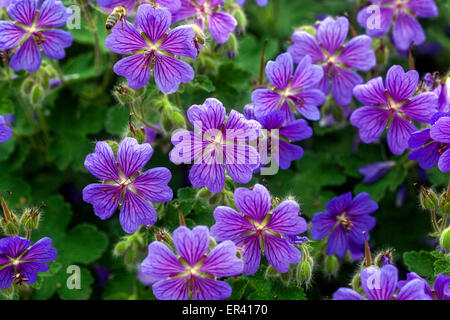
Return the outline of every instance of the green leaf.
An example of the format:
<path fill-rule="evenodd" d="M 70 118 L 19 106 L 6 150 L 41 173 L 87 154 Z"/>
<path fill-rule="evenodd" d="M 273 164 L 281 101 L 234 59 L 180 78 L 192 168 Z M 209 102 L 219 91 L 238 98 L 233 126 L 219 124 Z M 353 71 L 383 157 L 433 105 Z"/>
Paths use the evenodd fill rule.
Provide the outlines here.
<path fill-rule="evenodd" d="M 79 263 L 88 264 L 98 259 L 106 250 L 108 243 L 108 236 L 102 231 L 98 230 L 98 228 L 90 224 L 83 224 L 78 225 L 69 231 L 63 243 L 64 253 L 64 260 L 73 263 Z"/>
<path fill-rule="evenodd" d="M 424 251 L 422 250 L 418 252 L 416 251 L 411 251 L 403 253 L 403 258 L 404 262 L 408 267 L 411 272 L 415 272 L 423 277 L 433 277 L 434 273 L 434 258 L 430 252 Z"/>
<path fill-rule="evenodd" d="M 124 133 L 128 125 L 129 121 L 129 114 L 130 112 L 128 108 L 121 106 L 115 106 L 108 109 L 105 121 L 105 127 L 108 133 L 115 135 L 120 135 Z"/>
<path fill-rule="evenodd" d="M 11 100 L 5 98 L 0 100 L 0 115 L 11 114 L 15 113 L 14 112 L 14 106 Z"/>
<path fill-rule="evenodd" d="M 58 286 L 57 292 L 60 298 L 64 300 L 85 300 L 89 299 L 92 293 L 92 285 L 94 282 L 94 278 L 91 273 L 87 268 L 81 267 L 80 270 L 80 287 L 78 290 L 77 288 L 69 289 L 68 281 L 70 282 L 71 273 L 67 273 L 67 266 L 57 274 L 58 279 L 57 288 Z"/>

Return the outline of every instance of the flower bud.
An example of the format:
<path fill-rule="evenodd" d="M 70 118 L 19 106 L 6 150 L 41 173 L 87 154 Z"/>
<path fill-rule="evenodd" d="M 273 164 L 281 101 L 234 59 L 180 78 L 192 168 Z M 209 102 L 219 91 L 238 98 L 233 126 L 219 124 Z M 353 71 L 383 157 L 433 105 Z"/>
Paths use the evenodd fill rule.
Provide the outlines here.
<path fill-rule="evenodd" d="M 243 31 L 245 31 L 247 27 L 248 21 L 243 9 L 239 6 L 240 7 L 237 7 L 233 15 L 236 19 L 238 23 L 238 28 L 242 30 Z"/>
<path fill-rule="evenodd" d="M 33 80 L 29 78 L 26 78 L 22 83 L 20 89 L 22 93 L 22 94 L 27 95 L 31 94 L 32 89 L 34 84 Z"/>
<path fill-rule="evenodd" d="M 420 200 L 420 202 L 423 208 L 429 210 L 435 210 L 439 203 L 438 198 L 435 192 L 431 189 L 426 189 L 423 187 L 421 187 Z"/>
<path fill-rule="evenodd" d="M 17 222 L 5 221 L 5 219 L 3 219 L 0 223 L 4 233 L 5 234 L 10 237 L 14 237 L 18 236 L 19 232 L 19 224 L 18 226 Z"/>
<path fill-rule="evenodd" d="M 165 114 L 163 117 L 161 125 L 165 131 L 169 132 L 174 128 L 172 122 L 171 117 L 169 115 Z"/>
<path fill-rule="evenodd" d="M 226 45 L 228 56 L 230 59 L 235 57 L 236 54 L 238 50 L 238 42 L 236 37 L 235 34 L 231 33 L 229 39 L 226 43 L 225 45 Z"/>
<path fill-rule="evenodd" d="M 327 256 L 325 259 L 325 271 L 329 276 L 333 276 L 334 277 L 336 275 L 339 268 L 339 262 L 336 256 L 334 255 L 330 255 L 332 256 Z"/>
<path fill-rule="evenodd" d="M 155 239 L 162 242 L 168 246 L 172 248 L 173 248 L 173 239 L 171 234 L 166 230 L 156 230 L 155 233 Z"/>
<path fill-rule="evenodd" d="M 31 104 L 36 105 L 42 102 L 45 97 L 45 92 L 43 87 L 41 84 L 37 84 L 35 85 L 34 85 L 31 92 L 30 99 Z"/>
<path fill-rule="evenodd" d="M 183 116 L 180 113 L 176 111 L 175 111 L 173 112 L 172 113 L 172 119 L 175 125 L 178 125 L 176 126 L 185 128 L 185 120 Z"/>
<path fill-rule="evenodd" d="M 202 187 L 204 188 L 201 188 L 197 194 L 197 197 L 208 200 L 212 195 L 212 194 L 206 187 Z"/>
<path fill-rule="evenodd" d="M 205 44 L 206 40 L 206 36 L 201 28 L 195 24 L 191 24 L 190 26 L 192 27 L 195 33 L 195 40 L 198 44 L 203 45 Z"/>
<path fill-rule="evenodd" d="M 298 264 L 296 272 L 296 279 L 299 284 L 306 284 L 310 282 L 312 278 L 312 267 L 311 260 L 307 259 L 308 260 L 303 260 Z"/>
<path fill-rule="evenodd" d="M 441 195 L 439 199 L 439 206 L 443 214 L 450 214 L 450 198 L 449 200 L 450 193 L 447 191 L 442 194 Z"/>
<path fill-rule="evenodd" d="M 355 274 L 353 278 L 351 283 L 352 287 L 353 290 L 358 291 L 360 287 L 360 274 L 359 272 Z"/>
<path fill-rule="evenodd" d="M 25 231 L 30 232 L 37 229 L 39 225 L 40 217 L 40 212 L 43 207 L 45 207 L 44 203 L 43 202 L 39 208 L 34 210 L 32 209 L 25 209 L 25 210 L 20 219 L 20 225 L 24 226 Z"/>
<path fill-rule="evenodd" d="M 448 251 L 450 251 L 450 225 L 448 228 L 443 231 L 440 237 L 440 245 L 441 249 Z"/>
<path fill-rule="evenodd" d="M 135 91 L 127 85 L 121 84 L 114 88 L 113 93 L 113 94 L 121 105 L 125 105 L 129 103 L 134 102 L 133 101 L 135 97 Z"/>
<path fill-rule="evenodd" d="M 133 243 L 133 244 L 128 252 L 126 253 L 124 261 L 125 261 L 125 264 L 132 265 L 136 264 L 138 261 L 137 262 L 138 256 L 138 249 L 136 243 Z"/>
<path fill-rule="evenodd" d="M 120 256 L 124 254 L 128 249 L 129 245 L 128 241 L 124 241 L 122 240 L 117 243 L 113 251 L 113 254 L 116 256 Z"/>

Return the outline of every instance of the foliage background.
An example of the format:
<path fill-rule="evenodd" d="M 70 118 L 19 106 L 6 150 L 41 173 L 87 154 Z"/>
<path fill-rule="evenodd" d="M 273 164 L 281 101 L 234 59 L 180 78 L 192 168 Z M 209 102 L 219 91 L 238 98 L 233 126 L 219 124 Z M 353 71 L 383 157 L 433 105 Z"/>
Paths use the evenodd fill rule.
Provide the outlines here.
<path fill-rule="evenodd" d="M 43 213 L 39 231 L 33 233 L 33 242 L 44 236 L 51 237 L 58 252 L 58 259 L 33 287 L 40 290 L 24 290 L 23 297 L 33 299 L 154 299 L 150 289 L 146 288 L 137 280 L 135 270 L 125 265 L 123 257 L 113 257 L 113 248 L 123 235 L 117 215 L 104 222 L 95 216 L 91 206 L 82 201 L 81 190 L 95 179 L 82 166 L 86 155 L 92 152 L 96 141 L 111 139 L 119 140 L 127 127 L 129 110 L 117 104 L 111 93 L 120 79 L 112 73 L 112 65 L 120 57 L 107 51 L 103 44 L 105 38 L 104 23 L 106 16 L 90 9 L 96 26 L 90 26 L 83 15 L 80 30 L 73 30 L 74 44 L 68 49 L 66 58 L 60 62 L 65 78 L 64 84 L 48 91 L 42 107 L 45 123 L 29 114 L 29 105 L 18 92 L 26 74 L 21 72 L 13 82 L 0 82 L 0 115 L 13 110 L 16 116 L 13 139 L 0 145 L 0 190 L 9 190 L 14 193 L 6 198 L 10 207 L 20 210 L 25 206 L 38 206 L 43 200 L 47 206 Z M 447 186 L 450 175 L 439 173 L 436 168 L 425 173 L 402 157 L 391 156 L 384 142 L 369 145 L 359 144 L 357 153 L 351 150 L 356 144 L 357 130 L 346 121 L 342 126 L 320 127 L 318 123 L 313 123 L 314 137 L 302 143 L 306 150 L 305 156 L 288 170 L 268 177 L 255 176 L 249 186 L 266 179 L 271 193 L 281 198 L 292 195 L 301 203 L 303 216 L 309 221 L 315 213 L 324 209 L 326 203 L 335 196 L 351 190 L 355 193 L 367 190 L 381 206 L 375 214 L 377 225 L 371 233 L 371 244 L 374 251 L 395 247 L 396 263 L 404 274 L 408 267 L 431 280 L 442 257 L 432 251 L 435 244 L 428 234 L 431 229 L 427 213 L 419 207 L 414 181 L 440 189 Z M 268 7 L 260 8 L 248 0 L 245 9 L 249 24 L 246 32 L 238 36 L 240 50 L 234 59 L 229 59 L 224 49 L 219 50 L 211 66 L 195 73 L 199 75 L 193 84 L 182 87 L 180 98 L 184 110 L 194 103 L 199 104 L 209 97 L 219 98 L 229 110 L 233 108 L 242 111 L 245 104 L 249 103 L 252 88 L 258 75 L 262 48 L 267 40 L 266 61 L 285 51 L 294 28 L 312 23 L 325 14 L 334 16 L 347 14 L 355 27 L 355 4 L 341 0 L 270 0 Z M 287 287 L 278 279 L 264 280 L 262 271 L 252 277 L 242 277 L 237 281 L 229 280 L 233 285 L 233 299 L 327 299 L 339 287 L 347 285 L 358 265 L 344 260 L 336 277 L 323 273 L 322 257 L 316 263 L 313 282 L 307 290 L 291 284 Z M 160 137 L 154 145 L 155 154 L 149 163 L 150 167 L 166 166 L 174 173 L 170 185 L 177 197 L 160 216 L 157 225 L 172 231 L 178 224 L 178 213 L 173 204 L 180 205 L 189 226 L 204 224 L 211 226 L 213 222 L 212 212 L 215 206 L 199 199 L 192 201 L 195 191 L 189 188 L 188 167 L 171 165 L 167 154 L 171 147 L 169 139 Z M 427 34 L 427 45 L 414 49 L 417 69 L 422 74 L 439 70 L 444 75 L 450 67 L 449 11 L 447 0 L 436 0 L 440 9 L 439 18 L 420 20 Z M 381 180 L 371 185 L 364 185 L 357 169 L 363 165 L 389 159 L 397 160 L 397 165 Z M 80 265 L 82 270 L 81 290 L 67 290 L 65 283 L 67 278 L 66 267 L 73 264 Z M 393 51 L 388 64 L 399 64 L 408 69 L 408 58 Z M 157 124 L 161 120 L 149 101 L 146 105 L 149 120 Z M 98 273 L 99 266 L 112 272 L 105 284 L 102 280 L 103 272 Z M 95 35 L 100 39 L 100 52 L 94 51 Z M 153 232 L 147 231 L 146 244 L 153 240 Z M 426 49 L 437 45 L 438 51 L 430 55 Z M 399 190 L 403 191 L 404 199 L 399 199 Z M 145 255 L 145 248 L 140 254 L 141 260 Z M 382 76 L 387 70 L 380 69 Z"/>

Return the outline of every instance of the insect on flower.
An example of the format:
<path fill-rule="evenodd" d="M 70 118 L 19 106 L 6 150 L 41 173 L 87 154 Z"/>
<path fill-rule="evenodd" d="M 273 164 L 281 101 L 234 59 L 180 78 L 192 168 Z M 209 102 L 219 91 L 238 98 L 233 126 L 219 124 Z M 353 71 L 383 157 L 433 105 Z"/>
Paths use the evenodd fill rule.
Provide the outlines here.
<path fill-rule="evenodd" d="M 126 21 L 127 11 L 126 7 L 121 5 L 122 6 L 115 7 L 113 11 L 108 17 L 105 26 L 106 30 L 111 30 L 120 20 L 122 23 L 122 31 L 124 26 L 124 23 L 125 19 Z"/>

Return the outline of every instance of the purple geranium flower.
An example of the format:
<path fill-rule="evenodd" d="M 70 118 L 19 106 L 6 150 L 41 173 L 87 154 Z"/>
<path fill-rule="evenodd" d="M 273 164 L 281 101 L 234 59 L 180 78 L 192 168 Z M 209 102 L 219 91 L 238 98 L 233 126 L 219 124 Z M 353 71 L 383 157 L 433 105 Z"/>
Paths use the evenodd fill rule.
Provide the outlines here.
<path fill-rule="evenodd" d="M 171 172 L 166 168 L 155 168 L 139 173 L 150 159 L 153 153 L 152 147 L 148 144 L 139 145 L 135 139 L 127 137 L 121 142 L 117 152 L 117 163 L 112 148 L 105 142 L 97 142 L 94 154 L 87 155 L 84 166 L 95 176 L 104 181 L 101 183 L 91 184 L 83 189 L 83 200 L 93 205 L 95 214 L 103 220 L 109 218 L 116 210 L 120 203 L 120 223 L 124 231 L 128 233 L 134 233 L 140 225 L 149 226 L 153 225 L 157 219 L 156 211 L 149 201 L 157 203 L 171 201 L 173 196 L 172 190 L 167 185 L 171 178 Z"/>
<path fill-rule="evenodd" d="M 364 175 L 364 179 L 363 182 L 367 184 L 371 184 L 377 181 L 387 174 L 391 168 L 395 166 L 395 161 L 386 161 L 384 162 L 378 162 L 360 167 L 359 172 L 360 174 Z"/>
<path fill-rule="evenodd" d="M 193 186 L 199 188 L 205 186 L 213 193 L 221 192 L 225 183 L 225 169 L 230 177 L 236 182 L 244 184 L 249 182 L 252 177 L 253 170 L 260 165 L 260 159 L 257 150 L 247 144 L 247 142 L 257 140 L 261 126 L 257 121 L 247 120 L 238 112 L 232 109 L 226 121 L 226 110 L 219 100 L 210 98 L 206 100 L 204 104 L 191 106 L 187 112 L 188 119 L 195 128 L 195 132 L 184 130 L 177 131 L 172 137 L 172 142 L 175 147 L 169 154 L 170 160 L 174 163 L 194 164 L 189 173 L 189 178 Z"/>
<path fill-rule="evenodd" d="M 376 220 L 370 215 L 378 209 L 378 204 L 374 201 L 370 199 L 370 195 L 364 192 L 359 194 L 352 199 L 352 193 L 349 192 L 331 200 L 326 206 L 327 212 L 322 212 L 316 213 L 312 220 L 311 237 L 316 240 L 320 240 L 329 235 L 327 243 L 327 255 L 337 254 L 341 259 L 349 249 L 353 259 L 358 259 L 362 256 L 363 252 L 365 238 L 364 233 L 368 236 L 368 232 L 375 226 Z"/>
<path fill-rule="evenodd" d="M 301 119 L 294 120 L 286 125 L 283 112 L 276 110 L 264 117 L 257 119 L 254 113 L 254 105 L 247 105 L 244 109 L 244 115 L 249 120 L 257 120 L 267 131 L 263 138 L 258 139 L 258 149 L 260 157 L 261 166 L 268 164 L 271 156 L 281 169 L 285 170 L 289 168 L 292 161 L 299 160 L 303 157 L 304 151 L 302 147 L 289 143 L 299 141 L 312 137 L 312 129 L 305 120 Z"/>
<path fill-rule="evenodd" d="M 238 23 L 236 19 L 230 13 L 222 12 L 220 7 L 224 0 L 198 0 L 194 1 L 188 0 L 181 0 L 181 7 L 174 15 L 174 22 L 186 19 L 193 18 L 195 19 L 195 23 L 202 29 L 208 29 L 211 35 L 219 44 L 223 44 L 227 42 L 231 34 L 235 29 Z"/>
<path fill-rule="evenodd" d="M 450 78 L 446 78 L 445 81 L 443 79 L 439 84 L 433 91 L 438 97 L 438 111 L 441 112 L 450 112 Z"/>
<path fill-rule="evenodd" d="M 142 0 L 97 0 L 99 5 L 104 8 L 113 9 L 118 6 L 122 5 L 126 7 L 128 11 L 133 11 L 137 3 L 148 3 L 148 1 Z M 181 4 L 179 0 L 153 0 L 154 3 L 162 7 L 169 9 L 173 13 L 179 9 Z"/>
<path fill-rule="evenodd" d="M 300 61 L 294 74 L 294 63 L 292 57 L 289 53 L 285 53 L 278 56 L 276 60 L 268 62 L 266 68 L 266 75 L 274 89 L 257 89 L 252 94 L 252 102 L 255 107 L 255 114 L 257 118 L 266 116 L 277 110 L 282 111 L 285 120 L 290 121 L 294 119 L 294 112 L 297 111 L 309 120 L 320 120 L 320 112 L 318 107 L 325 102 L 326 98 L 322 91 L 315 88 L 324 76 L 322 68 L 311 64 L 311 58 L 305 55 Z"/>
<path fill-rule="evenodd" d="M 437 96 L 431 92 L 427 92 L 414 96 L 419 80 L 419 75 L 417 71 L 412 70 L 405 73 L 401 66 L 394 66 L 389 69 L 386 78 L 386 88 L 381 77 L 370 80 L 367 84 L 356 86 L 353 92 L 356 98 L 365 105 L 352 113 L 350 120 L 351 124 L 359 128 L 359 133 L 361 140 L 365 143 L 371 143 L 378 139 L 388 125 L 387 141 L 391 152 L 400 156 L 408 146 L 408 140 L 413 132 L 417 130 L 415 126 L 410 122 L 410 119 L 425 123 L 429 122 L 431 118 L 437 110 Z"/>
<path fill-rule="evenodd" d="M 6 121 L 5 117 L 0 115 L 0 143 L 6 142 L 7 141 L 12 137 L 13 133 L 12 129 L 8 126 Z"/>
<path fill-rule="evenodd" d="M 398 269 L 389 263 L 379 268 L 372 266 L 363 269 L 360 275 L 360 280 L 361 286 L 368 300 L 390 300 L 395 298 L 395 300 L 432 300 L 426 293 L 425 283 L 418 279 L 413 280 L 402 286 L 399 285 L 398 276 Z M 346 288 L 341 288 L 333 294 L 333 298 L 336 300 L 364 300 L 364 297 L 352 289 Z M 398 292 L 396 293 L 398 286 Z"/>
<path fill-rule="evenodd" d="M 105 45 L 109 50 L 119 54 L 133 54 L 122 59 L 114 65 L 114 73 L 127 78 L 129 86 L 134 89 L 139 89 L 147 84 L 153 71 L 157 86 L 163 93 L 168 94 L 176 92 L 180 84 L 192 81 L 194 77 L 194 71 L 190 65 L 173 56 L 182 56 L 196 58 L 198 52 L 194 43 L 195 33 L 191 26 L 180 26 L 168 32 L 172 20 L 170 12 L 166 9 L 155 9 L 149 3 L 139 6 L 134 22 L 135 26 L 126 21 L 123 25 L 118 24 L 112 29 L 112 33 L 106 38 Z"/>
<path fill-rule="evenodd" d="M 449 288 L 450 281 L 450 277 L 443 274 L 439 274 L 436 278 L 434 284 L 434 293 L 427 281 L 414 272 L 412 272 L 407 274 L 407 280 L 399 281 L 398 286 L 400 290 L 409 283 L 414 280 L 418 279 L 424 283 L 426 295 L 430 297 L 430 299 L 445 300 L 450 300 L 450 286 Z"/>
<path fill-rule="evenodd" d="M 372 37 L 380 37 L 388 33 L 391 27 L 392 22 L 394 19 L 393 36 L 394 44 L 400 50 L 407 50 L 412 44 L 419 45 L 423 43 L 426 39 L 425 34 L 420 24 L 416 19 L 416 16 L 423 18 L 429 18 L 438 16 L 438 8 L 433 0 L 368 0 L 376 4 L 362 9 L 358 15 L 358 22 L 362 27 L 366 28 L 366 33 Z"/>
<path fill-rule="evenodd" d="M 376 65 L 376 58 L 374 53 L 371 49 L 372 39 L 366 35 L 362 35 L 352 38 L 348 43 L 344 45 L 349 29 L 349 24 L 348 19 L 344 17 L 340 17 L 336 20 L 329 17 L 320 23 L 315 37 L 305 31 L 296 31 L 292 37 L 294 44 L 287 49 L 292 56 L 295 62 L 298 63 L 307 55 L 311 57 L 313 63 L 321 63 L 325 74 L 318 86 L 327 96 L 330 91 L 330 81 L 331 83 L 331 90 L 335 100 L 338 105 L 343 106 L 350 104 L 352 97 L 352 90 L 357 85 L 363 83 L 363 79 L 355 72 L 350 69 L 352 68 L 361 71 L 367 71 Z"/>
<path fill-rule="evenodd" d="M 257 183 L 252 190 L 245 188 L 237 188 L 234 193 L 234 200 L 239 213 L 230 207 L 222 206 L 217 207 L 214 212 L 215 224 L 211 229 L 211 233 L 218 241 L 233 240 L 237 246 L 243 248 L 244 274 L 253 274 L 259 269 L 261 253 L 263 251 L 269 263 L 280 273 L 288 273 L 291 263 L 299 263 L 301 256 L 300 251 L 291 243 L 292 239 L 290 236 L 295 236 L 306 231 L 307 227 L 306 221 L 299 215 L 299 206 L 294 200 L 286 200 L 272 210 L 271 196 L 266 188 Z"/>
<path fill-rule="evenodd" d="M 268 0 L 256 0 L 256 3 L 260 6 L 266 6 L 268 4 Z M 246 0 L 236 0 L 236 2 L 238 5 L 243 6 L 246 2 Z"/>
<path fill-rule="evenodd" d="M 41 64 L 42 60 L 41 48 L 46 56 L 52 59 L 59 60 L 65 57 L 65 48 L 71 46 L 72 42 L 72 35 L 66 31 L 52 28 L 60 27 L 66 24 L 67 20 L 71 17 L 72 11 L 64 6 L 61 1 L 53 0 L 37 1 L 39 0 L 11 0 L 7 10 L 8 14 L 16 22 L 8 21 L 0 21 L 0 51 L 11 50 L 18 47 L 17 51 L 13 55 L 9 63 L 10 67 L 16 71 L 24 69 L 30 72 L 34 72 L 38 70 Z"/>
<path fill-rule="evenodd" d="M 231 285 L 216 278 L 235 276 L 242 273 L 243 265 L 242 260 L 238 258 L 235 244 L 231 241 L 226 241 L 216 246 L 208 253 L 210 245 L 210 235 L 207 227 L 201 226 L 195 227 L 192 231 L 181 225 L 173 233 L 173 241 L 177 256 L 163 242 L 155 241 L 148 246 L 148 257 L 141 263 L 141 270 L 144 274 L 159 280 L 152 285 L 155 298 L 163 300 L 186 300 L 190 298 L 197 300 L 222 300 L 228 298 L 232 292 Z"/>
<path fill-rule="evenodd" d="M 23 282 L 30 284 L 34 283 L 37 279 L 38 272 L 46 272 L 50 267 L 44 263 L 46 262 L 55 261 L 57 253 L 55 249 L 51 247 L 52 240 L 46 237 L 41 239 L 32 246 L 30 241 L 21 237 L 8 237 L 0 240 L 0 289 L 5 289 L 9 287 L 13 281 L 17 281 L 20 285 Z"/>

